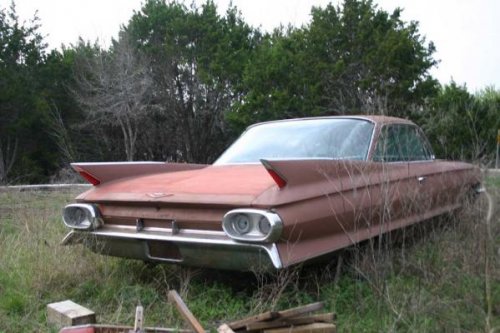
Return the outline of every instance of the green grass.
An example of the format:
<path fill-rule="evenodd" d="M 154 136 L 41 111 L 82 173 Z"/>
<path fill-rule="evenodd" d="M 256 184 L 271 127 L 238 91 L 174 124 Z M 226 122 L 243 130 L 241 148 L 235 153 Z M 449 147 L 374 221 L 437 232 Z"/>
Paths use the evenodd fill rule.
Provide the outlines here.
<path fill-rule="evenodd" d="M 485 183 L 487 187 L 492 188 L 500 189 L 500 175 L 490 175 L 485 179 Z"/>
<path fill-rule="evenodd" d="M 484 220 L 484 206 L 471 207 L 458 221 L 448 220 L 433 222 L 426 228 L 412 228 L 411 240 L 389 244 L 369 242 L 346 250 L 341 255 L 343 264 L 338 268 L 334 259 L 332 263 L 287 270 L 271 276 L 189 269 L 166 265 L 149 266 L 140 262 L 96 255 L 79 246 L 65 247 L 58 245 L 66 232 L 60 218 L 61 208 L 73 198 L 76 193 L 62 192 L 13 192 L 0 194 L 0 332 L 57 332 L 55 328 L 46 325 L 46 304 L 70 299 L 97 312 L 99 323 L 120 324 L 132 324 L 135 306 L 140 303 L 145 307 L 146 326 L 183 327 L 183 322 L 167 301 L 167 291 L 177 289 L 189 307 L 206 328 L 214 329 L 222 322 L 236 319 L 273 308 L 282 309 L 317 301 L 325 301 L 328 311 L 336 312 L 339 332 L 480 332 L 493 327 L 500 330 L 500 264 L 497 252 L 500 244 L 500 231 L 498 213 L 494 216 L 491 227 L 491 235 L 487 236 Z M 500 178 L 489 178 L 486 183 L 498 206 L 500 201 Z M 488 258 L 488 272 L 485 276 L 485 258 Z M 485 288 L 485 281 L 490 282 L 490 288 Z"/>

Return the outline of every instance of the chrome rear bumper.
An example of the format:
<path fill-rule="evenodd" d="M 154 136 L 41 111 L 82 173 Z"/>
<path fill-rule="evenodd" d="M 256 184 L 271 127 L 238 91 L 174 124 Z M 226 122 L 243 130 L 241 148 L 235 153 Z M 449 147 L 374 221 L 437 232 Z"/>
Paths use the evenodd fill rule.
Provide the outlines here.
<path fill-rule="evenodd" d="M 144 228 L 139 231 L 133 226 L 112 226 L 108 225 L 92 231 L 72 230 L 62 241 L 63 245 L 82 243 L 97 253 L 114 256 L 150 261 L 155 261 L 173 263 L 190 266 L 246 271 L 259 270 L 280 269 L 282 265 L 277 248 L 275 244 L 259 244 L 234 241 L 220 231 L 206 231 L 185 229 L 178 231 L 169 229 L 153 228 Z"/>

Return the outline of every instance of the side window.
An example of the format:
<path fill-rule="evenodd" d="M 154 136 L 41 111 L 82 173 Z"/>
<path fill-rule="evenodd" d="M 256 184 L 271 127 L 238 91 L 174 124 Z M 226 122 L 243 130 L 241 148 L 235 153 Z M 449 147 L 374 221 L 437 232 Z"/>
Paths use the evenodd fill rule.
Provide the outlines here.
<path fill-rule="evenodd" d="M 385 162 L 418 161 L 431 159 L 432 155 L 424 138 L 416 126 L 409 125 L 385 125 L 382 129 L 373 158 L 374 161 Z"/>
<path fill-rule="evenodd" d="M 386 162 L 390 162 L 403 161 L 403 154 L 401 145 L 400 134 L 400 126 L 394 125 L 387 125 L 382 128 L 373 159 L 375 161 Z"/>
<path fill-rule="evenodd" d="M 431 154 L 424 139 L 418 129 L 418 128 L 411 126 L 407 126 L 407 133 L 406 137 L 407 141 L 406 143 L 407 151 L 406 153 L 408 161 L 414 161 L 427 160 L 431 159 Z"/>

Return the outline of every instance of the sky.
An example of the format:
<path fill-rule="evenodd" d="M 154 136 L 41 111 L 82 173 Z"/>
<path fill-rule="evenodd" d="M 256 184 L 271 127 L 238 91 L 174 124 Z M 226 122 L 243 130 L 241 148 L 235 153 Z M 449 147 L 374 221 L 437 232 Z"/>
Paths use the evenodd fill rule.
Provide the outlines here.
<path fill-rule="evenodd" d="M 452 79 L 459 84 L 465 84 L 472 93 L 491 85 L 500 90 L 500 0 L 373 0 L 379 8 L 391 12 L 397 7 L 404 8 L 402 18 L 406 21 L 419 21 L 419 31 L 429 41 L 433 41 L 437 49 L 434 58 L 440 61 L 438 67 L 431 70 L 431 74 L 443 84 L 449 83 Z M 120 26 L 127 23 L 134 11 L 139 11 L 143 0 L 16 0 L 16 9 L 21 20 L 30 20 L 37 10 L 42 26 L 40 30 L 46 37 L 50 49 L 77 43 L 79 35 L 85 40 L 93 41 L 98 39 L 101 46 L 109 47 L 111 38 L 117 36 Z M 312 6 L 324 6 L 330 2 L 336 5 L 340 0 L 232 0 L 233 5 L 237 7 L 248 24 L 269 31 L 281 24 L 299 26 L 310 22 L 310 10 Z M 231 0 L 215 0 L 222 15 Z M 10 0 L 0 0 L 0 9 L 9 5 Z M 205 1 L 195 0 L 197 4 Z M 186 0 L 189 5 L 191 0 Z"/>

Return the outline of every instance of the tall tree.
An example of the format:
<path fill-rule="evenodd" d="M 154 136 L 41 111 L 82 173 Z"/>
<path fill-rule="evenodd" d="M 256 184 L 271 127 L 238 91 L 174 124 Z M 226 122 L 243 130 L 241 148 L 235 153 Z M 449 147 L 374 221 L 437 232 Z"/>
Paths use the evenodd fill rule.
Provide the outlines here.
<path fill-rule="evenodd" d="M 429 75 L 428 70 L 437 63 L 432 57 L 435 48 L 432 43 L 427 44 L 419 32 L 417 22 L 402 22 L 399 8 L 391 14 L 379 9 L 369 0 L 345 0 L 340 8 L 329 4 L 324 8 L 313 8 L 311 24 L 300 28 L 279 29 L 266 37 L 264 42 L 246 70 L 244 79 L 248 93 L 234 118 L 260 120 L 308 115 L 357 114 L 374 113 L 407 117 L 411 110 L 423 103 L 426 97 L 436 92 L 437 82 Z"/>
<path fill-rule="evenodd" d="M 45 60 L 45 46 L 42 36 L 39 32 L 39 21 L 36 14 L 29 23 L 20 22 L 13 2 L 9 9 L 0 9 L 0 155 L 0 183 L 12 182 L 17 179 L 27 182 L 38 181 L 44 177 L 54 168 L 55 151 L 53 142 L 47 136 L 45 131 L 48 112 L 47 104 L 43 94 L 43 88 L 40 84 L 40 72 Z"/>
<path fill-rule="evenodd" d="M 199 8 L 193 6 L 189 9 L 182 4 L 157 0 L 151 0 L 146 2 L 141 11 L 135 14 L 130 21 L 128 27 L 140 49 L 147 53 L 152 60 L 152 71 L 154 75 L 156 121 L 162 121 L 163 131 L 168 133 L 168 138 L 161 143 L 169 147 L 162 153 L 169 159 L 196 162 L 210 162 L 220 153 L 225 139 L 224 115 L 235 101 L 242 99 L 241 74 L 254 48 L 258 37 L 250 27 L 243 22 L 235 8 L 230 8 L 222 18 L 217 12 L 217 7 L 212 1 L 208 1 Z"/>
<path fill-rule="evenodd" d="M 429 100 L 429 104 L 420 115 L 419 121 L 423 126 L 434 148 L 436 155 L 441 158 L 454 159 L 464 159 L 472 161 L 480 161 L 486 164 L 494 159 L 496 131 L 500 128 L 500 120 L 498 116 L 500 108 L 500 92 L 490 87 L 474 95 L 468 92 L 466 86 L 461 86 L 452 81 L 451 83 L 442 87 L 437 96 Z"/>

